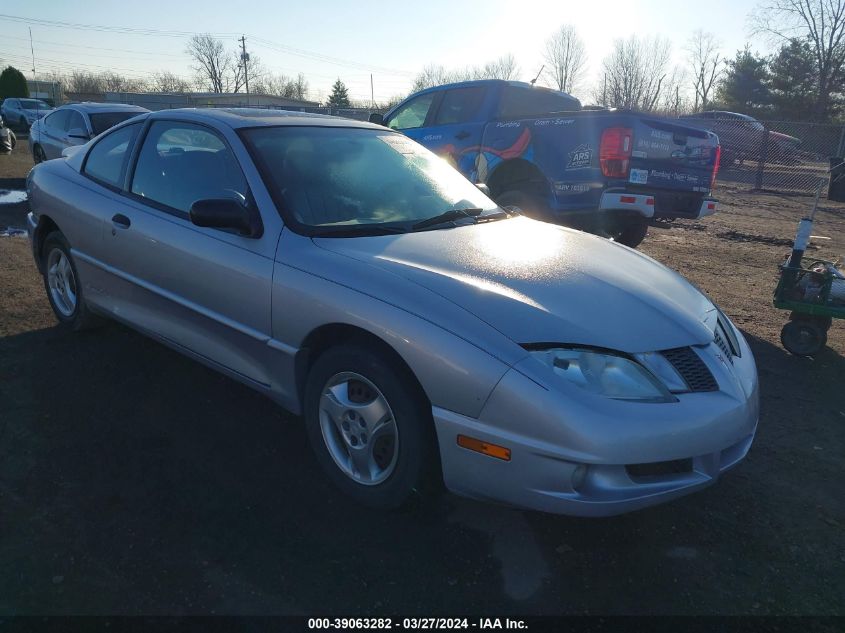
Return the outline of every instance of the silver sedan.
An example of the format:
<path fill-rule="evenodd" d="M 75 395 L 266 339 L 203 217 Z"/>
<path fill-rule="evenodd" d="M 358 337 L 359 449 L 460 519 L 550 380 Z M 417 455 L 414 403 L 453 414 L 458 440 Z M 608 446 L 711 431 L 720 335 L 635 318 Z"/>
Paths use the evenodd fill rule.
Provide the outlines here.
<path fill-rule="evenodd" d="M 315 455 L 329 477 L 351 498 L 374 507 L 395 507 L 442 481 L 455 493 L 549 512 L 593 516 L 620 513 L 670 500 L 707 486 L 747 455 L 758 421 L 758 378 L 752 354 L 741 333 L 707 297 L 678 275 L 636 251 L 587 234 L 521 217 L 516 208 L 502 209 L 440 159 L 407 138 L 378 126 L 335 118 L 250 110 L 175 110 L 144 115 L 120 125 L 59 159 L 35 166 L 28 180 L 31 246 L 57 319 L 71 329 L 91 327 L 104 317 L 120 321 L 261 392 L 303 417 Z"/>

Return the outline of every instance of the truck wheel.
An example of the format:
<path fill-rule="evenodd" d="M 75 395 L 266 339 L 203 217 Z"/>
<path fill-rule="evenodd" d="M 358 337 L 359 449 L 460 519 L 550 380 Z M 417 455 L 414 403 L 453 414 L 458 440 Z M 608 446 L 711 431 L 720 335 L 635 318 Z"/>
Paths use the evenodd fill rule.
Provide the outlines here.
<path fill-rule="evenodd" d="M 615 241 L 630 247 L 635 248 L 643 241 L 647 234 L 648 228 L 648 222 L 646 218 L 635 218 L 637 219 L 627 220 L 619 224 L 617 229 L 610 232 L 610 237 Z"/>
<path fill-rule="evenodd" d="M 826 345 L 827 339 L 826 330 L 818 324 L 809 320 L 793 320 L 784 325 L 781 332 L 781 341 L 785 349 L 796 356 L 809 356 L 817 353 Z"/>
<path fill-rule="evenodd" d="M 540 220 L 547 221 L 553 221 L 548 205 L 544 199 L 538 195 L 519 190 L 508 190 L 496 196 L 495 200 L 498 205 L 503 208 L 513 207 L 517 209 L 527 216 Z"/>

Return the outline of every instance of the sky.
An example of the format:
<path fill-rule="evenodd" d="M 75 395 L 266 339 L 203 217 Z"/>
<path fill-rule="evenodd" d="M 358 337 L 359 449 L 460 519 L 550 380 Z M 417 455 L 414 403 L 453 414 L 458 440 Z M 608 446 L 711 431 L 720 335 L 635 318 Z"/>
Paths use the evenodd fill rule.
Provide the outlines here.
<path fill-rule="evenodd" d="M 529 81 L 541 69 L 544 41 L 564 23 L 575 26 L 586 43 L 589 63 L 585 85 L 597 81 L 602 60 L 616 38 L 659 35 L 671 40 L 675 64 L 684 64 L 684 47 L 692 32 L 701 29 L 715 33 L 728 57 L 749 43 L 755 51 L 768 52 L 767 42 L 749 36 L 747 17 L 758 0 L 709 0 L 705 3 L 680 0 L 577 1 L 563 0 L 430 0 L 406 4 L 368 0 L 324 0 L 310 1 L 251 0 L 249 5 L 217 0 L 146 0 L 142 1 L 76 0 L 32 0 L 4 4 L 0 11 L 0 65 L 13 64 L 31 77 L 30 26 L 37 71 L 109 70 L 143 79 L 158 70 L 167 70 L 189 79 L 194 75 L 184 46 L 192 33 L 213 33 L 234 50 L 241 35 L 246 35 L 247 50 L 271 71 L 291 76 L 303 72 L 310 83 L 310 99 L 324 100 L 338 77 L 348 86 L 351 99 L 369 101 L 371 73 L 377 102 L 408 93 L 414 76 L 429 63 L 456 69 L 481 64 L 511 52 L 521 68 L 518 79 Z M 56 26 L 33 22 L 32 18 L 64 23 Z M 577 95 L 589 102 L 587 90 Z"/>

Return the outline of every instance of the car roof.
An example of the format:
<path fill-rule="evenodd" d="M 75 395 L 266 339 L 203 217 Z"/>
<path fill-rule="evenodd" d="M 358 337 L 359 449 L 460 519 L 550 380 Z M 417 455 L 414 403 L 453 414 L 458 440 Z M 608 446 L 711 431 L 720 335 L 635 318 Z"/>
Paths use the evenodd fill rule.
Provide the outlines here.
<path fill-rule="evenodd" d="M 470 80 L 439 85 L 420 90 L 413 95 L 422 94 L 428 92 L 459 88 L 479 86 L 505 85 L 509 86 L 529 89 L 546 92 L 553 93 L 573 99 L 575 98 L 571 94 L 542 86 L 533 85 L 527 82 L 497 79 L 481 79 L 479 80 Z"/>
<path fill-rule="evenodd" d="M 90 114 L 97 113 L 122 112 L 135 112 L 140 113 L 149 112 L 149 110 L 140 106 L 118 103 L 84 102 L 67 104 L 56 109 L 73 109 Z"/>
<path fill-rule="evenodd" d="M 223 123 L 235 129 L 258 127 L 285 126 L 353 127 L 389 131 L 385 127 L 365 122 L 340 117 L 294 111 L 274 110 L 258 108 L 182 108 L 158 111 L 150 114 L 151 119 L 171 119 L 176 118 L 190 121 Z"/>

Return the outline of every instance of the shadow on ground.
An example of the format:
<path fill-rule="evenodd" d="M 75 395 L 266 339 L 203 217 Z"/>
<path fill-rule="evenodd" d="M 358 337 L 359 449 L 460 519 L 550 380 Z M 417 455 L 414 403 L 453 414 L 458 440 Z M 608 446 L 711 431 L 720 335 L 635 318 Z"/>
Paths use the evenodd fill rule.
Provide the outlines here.
<path fill-rule="evenodd" d="M 0 339 L 0 570 L 0 613 L 169 614 L 204 613 L 408 614 L 459 613 L 839 613 L 843 612 L 841 466 L 845 419 L 840 383 L 845 361 L 831 350 L 813 360 L 795 358 L 767 342 L 749 337 L 760 367 L 764 407 L 758 440 L 748 460 L 710 489 L 668 505 L 617 518 L 584 520 L 506 509 L 445 495 L 398 513 L 381 513 L 354 507 L 325 482 L 309 452 L 301 423 L 262 397 L 122 327 L 115 325 L 80 335 L 52 327 Z"/>

